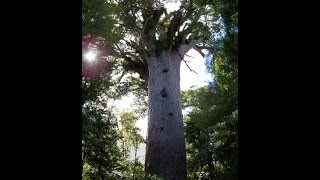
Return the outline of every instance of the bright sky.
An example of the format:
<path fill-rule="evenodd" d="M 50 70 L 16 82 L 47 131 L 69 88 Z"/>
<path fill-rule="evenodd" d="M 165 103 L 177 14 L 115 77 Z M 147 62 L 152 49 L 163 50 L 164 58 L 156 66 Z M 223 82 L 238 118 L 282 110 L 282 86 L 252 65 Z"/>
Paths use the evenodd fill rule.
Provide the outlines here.
<path fill-rule="evenodd" d="M 168 13 L 173 11 L 178 10 L 181 4 L 180 2 L 176 2 L 172 1 L 174 2 L 166 2 L 165 7 L 167 9 Z"/>

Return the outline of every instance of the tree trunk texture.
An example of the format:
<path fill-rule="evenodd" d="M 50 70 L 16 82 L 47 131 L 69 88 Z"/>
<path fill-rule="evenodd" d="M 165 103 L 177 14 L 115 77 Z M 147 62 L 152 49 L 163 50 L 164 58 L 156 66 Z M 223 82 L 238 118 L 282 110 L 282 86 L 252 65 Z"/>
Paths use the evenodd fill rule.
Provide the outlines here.
<path fill-rule="evenodd" d="M 186 155 L 184 133 L 182 114 L 182 110 L 180 90 L 180 66 L 182 57 L 178 51 L 165 51 L 158 57 L 148 57 L 148 64 L 149 73 L 148 86 L 148 94 L 149 98 L 148 103 L 148 127 L 146 153 L 145 166 L 146 174 L 156 175 L 165 179 L 176 180 L 183 180 L 187 178 L 186 165 Z"/>

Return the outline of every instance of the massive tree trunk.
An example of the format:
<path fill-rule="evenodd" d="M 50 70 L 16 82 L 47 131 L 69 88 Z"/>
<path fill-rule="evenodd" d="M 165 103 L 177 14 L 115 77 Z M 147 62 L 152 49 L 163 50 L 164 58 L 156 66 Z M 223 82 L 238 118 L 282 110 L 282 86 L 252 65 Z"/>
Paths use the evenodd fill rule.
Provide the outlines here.
<path fill-rule="evenodd" d="M 148 57 L 148 64 L 149 73 L 148 86 L 148 128 L 146 152 L 145 167 L 146 174 L 156 175 L 165 179 L 176 180 L 183 180 L 187 178 L 186 167 L 186 155 L 184 135 L 180 89 L 180 66 L 182 57 L 180 52 L 167 50 L 162 52 L 159 57 Z"/>

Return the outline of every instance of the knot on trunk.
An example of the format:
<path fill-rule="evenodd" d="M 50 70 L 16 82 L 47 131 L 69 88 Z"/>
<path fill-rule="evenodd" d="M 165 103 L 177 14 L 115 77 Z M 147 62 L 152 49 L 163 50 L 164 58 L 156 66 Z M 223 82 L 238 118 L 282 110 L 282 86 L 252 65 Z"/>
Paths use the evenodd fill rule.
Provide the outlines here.
<path fill-rule="evenodd" d="M 161 90 L 160 95 L 165 98 L 166 96 L 167 98 L 167 93 L 166 88 L 163 88 L 163 90 Z"/>

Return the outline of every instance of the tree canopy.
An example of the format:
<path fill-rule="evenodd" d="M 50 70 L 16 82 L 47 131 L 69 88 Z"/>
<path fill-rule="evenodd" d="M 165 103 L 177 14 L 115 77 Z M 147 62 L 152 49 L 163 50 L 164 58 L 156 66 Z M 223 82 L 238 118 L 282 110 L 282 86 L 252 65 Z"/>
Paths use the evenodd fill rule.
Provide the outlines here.
<path fill-rule="evenodd" d="M 146 58 L 152 56 L 159 56 L 162 51 L 170 49 L 170 50 L 177 49 L 187 50 L 193 47 L 200 52 L 201 47 L 193 45 L 201 42 L 203 44 L 210 41 L 210 30 L 208 24 L 211 24 L 211 16 L 212 12 L 207 4 L 211 1 L 204 1 L 184 0 L 180 1 L 181 4 L 178 10 L 170 12 L 164 7 L 167 1 L 151 0 L 83 0 L 83 8 L 82 12 L 83 24 L 83 32 L 102 38 L 109 55 L 116 57 L 119 61 L 123 60 L 121 64 L 125 71 L 132 71 L 138 73 L 140 78 L 144 84 L 144 89 L 146 89 L 146 82 L 148 79 L 148 68 Z M 184 44 L 188 47 L 180 48 L 181 44 Z M 186 52 L 181 52 L 182 56 Z"/>

